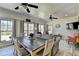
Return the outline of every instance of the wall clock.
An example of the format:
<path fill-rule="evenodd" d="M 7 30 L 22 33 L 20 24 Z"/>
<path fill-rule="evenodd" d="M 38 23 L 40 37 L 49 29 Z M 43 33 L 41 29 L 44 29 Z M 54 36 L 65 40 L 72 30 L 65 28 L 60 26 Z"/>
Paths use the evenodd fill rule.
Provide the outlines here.
<path fill-rule="evenodd" d="M 60 28 L 60 24 L 56 24 L 56 28 Z"/>

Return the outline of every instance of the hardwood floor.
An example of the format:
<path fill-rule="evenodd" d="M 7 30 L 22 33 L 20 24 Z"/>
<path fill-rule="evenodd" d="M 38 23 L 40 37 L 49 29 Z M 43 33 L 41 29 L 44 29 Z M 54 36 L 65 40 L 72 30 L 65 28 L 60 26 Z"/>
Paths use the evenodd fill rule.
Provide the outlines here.
<path fill-rule="evenodd" d="M 77 49 L 72 45 L 68 44 L 65 40 L 61 40 L 59 44 L 59 52 L 55 55 L 58 56 L 79 56 L 79 50 Z"/>
<path fill-rule="evenodd" d="M 72 53 L 68 52 L 60 51 L 55 55 L 58 56 L 72 56 Z"/>

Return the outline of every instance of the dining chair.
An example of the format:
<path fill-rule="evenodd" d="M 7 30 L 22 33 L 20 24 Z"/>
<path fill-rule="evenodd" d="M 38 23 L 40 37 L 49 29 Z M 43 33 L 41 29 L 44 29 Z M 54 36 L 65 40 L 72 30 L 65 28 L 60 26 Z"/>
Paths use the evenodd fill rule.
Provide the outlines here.
<path fill-rule="evenodd" d="M 51 56 L 52 48 L 54 44 L 53 39 L 48 39 L 50 40 L 46 40 L 44 47 L 43 53 L 40 53 L 36 54 L 38 53 L 34 54 L 34 52 L 32 52 L 32 56 Z M 39 49 L 41 50 L 41 46 Z M 40 50 L 40 52 L 41 52 L 41 51 Z"/>
<path fill-rule="evenodd" d="M 50 39 L 46 41 L 44 50 L 43 55 L 44 56 L 48 56 L 46 55 L 51 56 L 52 48 L 54 44 L 53 39 Z"/>
<path fill-rule="evenodd" d="M 16 38 L 16 40 L 14 42 L 14 51 L 17 56 L 27 56 L 25 55 L 29 56 L 30 55 L 28 51 L 27 51 L 22 47 L 20 47 L 18 40 L 18 38 Z"/>

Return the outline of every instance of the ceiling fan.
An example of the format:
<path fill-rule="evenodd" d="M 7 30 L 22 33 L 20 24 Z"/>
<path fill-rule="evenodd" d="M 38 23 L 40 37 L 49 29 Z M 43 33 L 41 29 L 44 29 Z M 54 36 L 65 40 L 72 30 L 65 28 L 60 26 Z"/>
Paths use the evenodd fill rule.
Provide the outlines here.
<path fill-rule="evenodd" d="M 49 18 L 50 20 L 55 19 L 59 19 L 56 17 L 52 17 L 52 15 L 50 15 Z"/>
<path fill-rule="evenodd" d="M 25 3 L 21 3 L 20 7 L 21 6 L 25 9 L 26 9 L 27 12 L 30 13 L 30 9 L 28 7 L 36 8 L 37 10 L 38 6 L 36 5 Z M 15 9 L 16 10 L 20 9 L 19 8 L 19 6 L 16 6 Z"/>
<path fill-rule="evenodd" d="M 26 22 L 31 22 L 31 19 L 26 18 Z"/>

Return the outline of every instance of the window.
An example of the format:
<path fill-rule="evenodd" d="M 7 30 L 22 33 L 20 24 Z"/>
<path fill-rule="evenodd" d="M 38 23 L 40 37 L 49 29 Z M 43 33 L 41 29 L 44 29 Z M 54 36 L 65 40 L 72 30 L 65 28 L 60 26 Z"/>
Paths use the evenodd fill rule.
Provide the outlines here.
<path fill-rule="evenodd" d="M 44 31 L 44 25 L 39 25 L 39 33 L 40 31 L 43 35 Z"/>
<path fill-rule="evenodd" d="M 27 23 L 24 23 L 24 35 L 27 36 Z"/>
<path fill-rule="evenodd" d="M 25 36 L 29 35 L 30 33 L 34 33 L 34 24 L 28 23 L 24 23 L 24 32 Z"/>
<path fill-rule="evenodd" d="M 12 30 L 13 32 L 12 28 L 13 30 L 13 21 L 4 20 L 0 20 L 1 21 L 0 25 L 1 27 L 0 31 L 1 35 L 1 41 L 5 41 L 3 40 L 7 41 L 12 40 L 8 37 L 12 35 Z"/>
<path fill-rule="evenodd" d="M 28 34 L 33 33 L 34 33 L 34 24 L 28 24 Z"/>
<path fill-rule="evenodd" d="M 48 25 L 48 33 L 51 34 L 52 34 L 52 25 Z"/>

